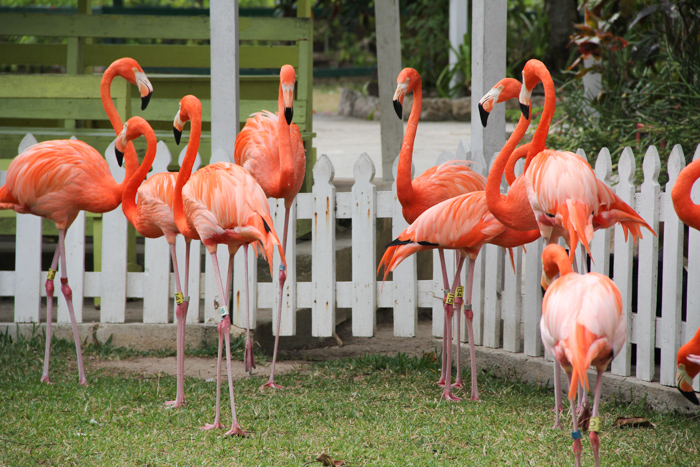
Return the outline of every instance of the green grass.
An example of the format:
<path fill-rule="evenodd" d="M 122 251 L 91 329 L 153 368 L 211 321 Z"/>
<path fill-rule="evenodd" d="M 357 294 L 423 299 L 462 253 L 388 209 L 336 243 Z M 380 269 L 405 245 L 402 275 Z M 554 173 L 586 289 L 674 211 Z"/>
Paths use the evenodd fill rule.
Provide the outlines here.
<path fill-rule="evenodd" d="M 570 432 L 552 431 L 552 389 L 500 379 L 487 374 L 478 375 L 482 402 L 441 403 L 437 386 L 438 362 L 434 353 L 419 358 L 402 355 L 391 357 L 373 355 L 355 359 L 311 363 L 306 370 L 276 379 L 289 389 L 279 392 L 258 392 L 262 376 L 235 382 L 238 417 L 249 438 L 223 438 L 220 432 L 203 432 L 198 427 L 214 419 L 215 383 L 186 379 L 187 406 L 179 410 L 163 409 L 162 402 L 175 394 L 175 377 L 157 375 L 146 377 L 88 368 L 89 388 L 78 386 L 73 344 L 55 338 L 51 364 L 52 386 L 39 384 L 43 354 L 43 338 L 37 335 L 14 342 L 0 334 L 0 444 L 0 465 L 183 465 L 300 466 L 313 461 L 322 451 L 353 466 L 378 465 L 414 466 L 423 465 L 572 465 Z M 604 465 L 697 465 L 700 425 L 698 417 L 654 413 L 641 402 L 632 405 L 609 403 L 602 404 L 601 456 Z M 611 425 L 617 416 L 642 416 L 657 424 L 657 428 L 615 429 Z M 124 351 L 104 347 L 86 347 L 86 355 L 98 358 L 124 358 Z M 229 397 L 222 397 L 222 422 L 230 426 Z M 590 446 L 584 435 L 583 465 L 592 465 Z"/>

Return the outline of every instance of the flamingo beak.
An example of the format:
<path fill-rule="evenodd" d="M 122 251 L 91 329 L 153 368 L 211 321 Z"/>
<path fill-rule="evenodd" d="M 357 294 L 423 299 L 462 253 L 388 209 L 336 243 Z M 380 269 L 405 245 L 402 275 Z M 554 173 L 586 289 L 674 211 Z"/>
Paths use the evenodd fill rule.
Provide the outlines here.
<path fill-rule="evenodd" d="M 676 386 L 680 393 L 688 400 L 695 405 L 700 405 L 700 402 L 692 387 L 686 380 L 687 373 L 686 373 L 684 364 L 680 364 L 677 368 L 677 372 L 676 379 L 677 384 Z"/>
<path fill-rule="evenodd" d="M 294 85 L 293 83 L 289 85 L 282 84 L 282 90 L 284 106 L 284 113 L 285 119 L 288 125 L 291 125 L 293 116 L 293 101 Z"/>
<path fill-rule="evenodd" d="M 126 135 L 128 126 L 128 122 L 124 124 L 124 125 L 122 130 L 118 136 L 115 142 L 115 154 L 117 162 L 120 168 L 123 165 L 124 153 L 125 148 L 128 143 L 126 139 Z"/>
<path fill-rule="evenodd" d="M 153 92 L 153 88 L 150 82 L 146 76 L 144 72 L 139 71 L 138 69 L 134 68 L 135 79 L 141 96 L 141 109 L 142 111 L 146 109 L 150 101 L 151 96 Z"/>
<path fill-rule="evenodd" d="M 398 100 L 393 100 L 393 106 L 396 113 L 399 119 L 402 119 L 402 106 L 401 102 L 397 99 Z"/>
<path fill-rule="evenodd" d="M 181 119 L 180 116 L 180 112 L 179 110 L 175 117 L 173 124 L 173 132 L 176 143 L 178 145 L 180 144 L 184 123 Z"/>
<path fill-rule="evenodd" d="M 393 103 L 394 109 L 399 119 L 403 119 L 403 106 L 402 108 L 403 101 L 408 84 L 408 81 L 398 84 L 395 93 L 393 97 Z"/>
<path fill-rule="evenodd" d="M 530 114 L 531 96 L 532 90 L 528 90 L 524 83 L 523 83 L 519 97 L 519 103 L 521 111 L 524 117 L 528 120 L 530 119 Z"/>
<path fill-rule="evenodd" d="M 491 110 L 493 110 L 494 103 L 497 103 L 500 95 L 504 88 L 504 86 L 500 85 L 492 88 L 481 98 L 478 105 L 481 122 L 483 127 L 487 127 L 487 121 Z"/>
<path fill-rule="evenodd" d="M 481 102 L 478 105 L 479 112 L 481 121 L 483 127 L 487 127 L 487 121 L 490 114 L 489 112 L 485 110 Z"/>

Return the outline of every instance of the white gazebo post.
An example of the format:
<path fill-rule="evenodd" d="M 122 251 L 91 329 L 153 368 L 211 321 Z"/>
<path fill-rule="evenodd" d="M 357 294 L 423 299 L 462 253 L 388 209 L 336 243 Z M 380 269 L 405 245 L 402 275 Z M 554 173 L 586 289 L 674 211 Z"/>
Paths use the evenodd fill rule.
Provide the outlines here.
<path fill-rule="evenodd" d="M 239 119 L 239 67 L 238 0 L 210 0 L 211 81 L 211 154 L 210 163 L 222 161 L 233 162 L 233 150 L 238 131 Z M 205 312 L 205 322 L 216 322 L 220 318 L 213 308 L 214 297 L 218 294 L 215 287 L 211 260 L 208 254 L 206 261 Z M 224 282 L 226 279 L 226 267 L 228 263 L 228 248 L 222 247 L 216 251 Z"/>
<path fill-rule="evenodd" d="M 382 179 L 387 180 L 392 180 L 392 167 L 394 160 L 399 155 L 403 137 L 403 122 L 397 117 L 393 108 L 392 98 L 396 87 L 396 79 L 401 69 L 401 60 L 399 0 L 376 0 L 375 5 L 379 97 L 381 110 L 380 115 L 382 158 Z"/>
<path fill-rule="evenodd" d="M 464 42 L 464 37 L 467 32 L 468 18 L 468 2 L 461 0 L 450 0 L 449 9 L 449 37 L 451 47 L 449 51 L 449 63 L 451 67 L 458 62 L 458 57 L 456 52 Z M 460 70 L 451 78 L 450 87 L 454 87 L 464 80 L 464 76 Z"/>
<path fill-rule="evenodd" d="M 479 118 L 478 102 L 481 97 L 502 78 L 506 77 L 506 34 L 507 0 L 474 0 L 472 6 L 472 84 L 471 88 L 472 98 L 471 102 L 472 118 L 472 154 L 484 154 L 488 164 L 495 153 L 501 149 L 505 141 L 505 106 L 501 105 L 495 106 L 488 120 L 488 128 L 483 128 Z"/>

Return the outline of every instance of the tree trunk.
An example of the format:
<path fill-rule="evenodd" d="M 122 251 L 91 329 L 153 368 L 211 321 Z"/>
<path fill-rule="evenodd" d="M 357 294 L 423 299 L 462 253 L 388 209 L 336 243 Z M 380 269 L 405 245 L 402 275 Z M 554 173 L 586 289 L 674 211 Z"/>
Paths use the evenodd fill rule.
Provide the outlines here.
<path fill-rule="evenodd" d="M 574 23 L 579 22 L 579 15 L 577 10 L 578 4 L 578 0 L 545 0 L 545 7 L 547 10 L 550 31 L 549 34 L 550 43 L 546 61 L 551 71 L 556 73 L 567 66 L 567 62 L 571 54 L 572 48 L 566 48 L 571 36 L 574 32 Z"/>

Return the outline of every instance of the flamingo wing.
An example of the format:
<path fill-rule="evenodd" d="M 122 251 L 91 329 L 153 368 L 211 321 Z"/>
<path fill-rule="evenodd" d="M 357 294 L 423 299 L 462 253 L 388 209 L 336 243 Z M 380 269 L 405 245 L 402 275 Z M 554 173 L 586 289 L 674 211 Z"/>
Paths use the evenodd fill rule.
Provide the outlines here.
<path fill-rule="evenodd" d="M 619 223 L 622 228 L 626 241 L 630 232 L 634 240 L 642 238 L 641 227 L 646 228 L 655 235 L 654 231 L 639 214 L 626 203 L 609 187 L 603 181 L 597 180 L 598 185 L 597 189 L 598 193 L 599 207 L 598 215 L 593 217 L 593 226 L 595 230 L 602 228 L 609 228 Z"/>
<path fill-rule="evenodd" d="M 179 232 L 176 225 L 172 208 L 177 174 L 168 172 L 155 174 L 148 178 L 139 188 L 137 205 L 139 225 L 137 229 L 142 235 L 151 238 L 156 238 L 164 234 L 171 244 Z"/>

